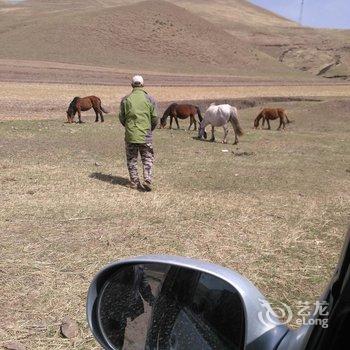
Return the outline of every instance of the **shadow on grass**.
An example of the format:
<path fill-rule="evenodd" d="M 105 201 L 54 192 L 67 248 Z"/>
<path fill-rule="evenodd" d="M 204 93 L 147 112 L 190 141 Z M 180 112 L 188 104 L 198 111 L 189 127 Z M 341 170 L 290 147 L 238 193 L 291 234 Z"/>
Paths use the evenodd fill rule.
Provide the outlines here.
<path fill-rule="evenodd" d="M 118 176 L 114 176 L 109 174 L 105 174 L 98 172 L 94 172 L 89 175 L 90 178 L 97 179 L 101 181 L 110 183 L 114 185 L 118 185 L 126 187 L 128 187 L 129 183 L 129 180 L 126 178 Z"/>
<path fill-rule="evenodd" d="M 198 141 L 202 142 L 215 143 L 221 143 L 217 141 L 216 142 L 216 138 L 214 141 L 211 141 L 211 139 L 201 139 L 197 137 L 199 136 L 196 136 L 192 137 L 192 139 Z"/>

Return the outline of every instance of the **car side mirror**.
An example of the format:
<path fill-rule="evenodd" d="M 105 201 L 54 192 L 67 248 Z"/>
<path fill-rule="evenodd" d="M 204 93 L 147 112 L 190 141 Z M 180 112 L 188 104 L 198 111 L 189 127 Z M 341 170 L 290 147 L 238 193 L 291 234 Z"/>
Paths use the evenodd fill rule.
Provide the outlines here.
<path fill-rule="evenodd" d="M 111 264 L 99 272 L 93 281 L 88 292 L 87 311 L 89 325 L 95 337 L 104 349 L 259 349 L 272 349 L 281 339 L 288 329 L 284 326 L 279 325 L 277 320 L 270 320 L 271 323 L 259 321 L 258 313 L 263 311 L 262 301 L 266 300 L 250 282 L 235 272 L 220 266 L 191 259 L 169 256 L 147 256 L 126 260 Z"/>

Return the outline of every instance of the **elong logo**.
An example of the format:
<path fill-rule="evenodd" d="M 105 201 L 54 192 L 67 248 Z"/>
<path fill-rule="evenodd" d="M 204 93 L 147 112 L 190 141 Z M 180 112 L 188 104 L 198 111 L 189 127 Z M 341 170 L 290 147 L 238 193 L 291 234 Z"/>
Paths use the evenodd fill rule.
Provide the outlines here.
<path fill-rule="evenodd" d="M 296 316 L 298 316 L 295 320 L 296 325 L 300 326 L 303 325 L 319 325 L 323 328 L 328 328 L 328 303 L 318 301 L 313 304 L 306 302 L 299 301 L 297 305 L 298 309 Z M 263 299 L 259 299 L 260 304 L 262 305 L 265 310 L 258 313 L 258 317 L 260 322 L 266 326 L 286 324 L 289 324 L 293 318 L 293 314 L 292 310 L 290 306 L 286 304 L 281 302 L 279 306 L 275 306 L 273 310 L 267 300 Z"/>

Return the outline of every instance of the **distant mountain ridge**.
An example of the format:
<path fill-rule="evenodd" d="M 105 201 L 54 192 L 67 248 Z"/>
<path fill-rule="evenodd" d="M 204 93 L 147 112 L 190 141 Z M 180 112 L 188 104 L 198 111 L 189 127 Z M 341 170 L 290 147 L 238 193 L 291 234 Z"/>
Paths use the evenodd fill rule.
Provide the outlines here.
<path fill-rule="evenodd" d="M 246 75 L 300 77 L 307 72 L 311 75 L 317 76 L 349 78 L 350 50 L 347 41 L 350 31 L 319 30 L 299 27 L 296 23 L 262 9 L 244 0 L 196 0 L 192 1 L 180 0 L 163 1 L 155 0 L 146 1 L 128 0 L 102 0 L 98 2 L 90 0 L 58 1 L 29 0 L 19 4 L 10 5 L 2 0 L 0 7 L 0 58 L 51 61 L 99 66 L 116 67 L 122 69 L 141 69 L 177 73 Z"/>

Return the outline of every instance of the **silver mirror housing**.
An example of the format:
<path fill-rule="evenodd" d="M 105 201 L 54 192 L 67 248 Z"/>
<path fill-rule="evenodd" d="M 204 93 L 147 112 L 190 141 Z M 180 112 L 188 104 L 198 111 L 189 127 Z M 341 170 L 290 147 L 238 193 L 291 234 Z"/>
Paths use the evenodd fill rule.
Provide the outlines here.
<path fill-rule="evenodd" d="M 105 331 L 101 320 L 103 317 L 101 313 L 101 309 L 106 310 L 105 303 L 101 303 L 101 299 L 109 293 L 105 291 L 110 289 L 114 276 L 124 270 L 125 271 L 131 267 L 155 264 L 166 267 L 173 269 L 178 268 L 184 269 L 196 276 L 209 276 L 216 283 L 225 283 L 228 287 L 224 288 L 235 291 L 242 305 L 243 332 L 243 339 L 238 348 L 251 350 L 256 349 L 262 350 L 267 349 L 273 349 L 278 344 L 288 331 L 287 327 L 281 324 L 279 320 L 271 313 L 268 318 L 262 316 L 266 314 L 266 306 L 268 302 L 255 286 L 249 281 L 238 273 L 223 267 L 210 263 L 182 257 L 161 255 L 154 255 L 152 256 L 144 256 L 133 258 L 111 263 L 105 267 L 96 275 L 91 284 L 88 292 L 87 305 L 87 316 L 89 325 L 94 336 L 104 349 L 114 350 L 122 347 L 115 346 L 108 335 Z M 176 345 L 171 348 L 184 348 L 184 344 L 179 340 L 175 340 L 172 337 L 171 341 Z M 157 313 L 153 310 L 152 314 L 153 324 L 159 323 L 154 321 Z M 136 348 L 154 348 L 154 346 L 150 347 L 141 346 Z M 190 327 L 186 326 L 185 329 L 189 331 Z M 189 344 L 187 348 L 194 348 Z M 143 296 L 143 300 L 148 298 Z M 200 346 L 204 349 L 204 344 Z"/>

